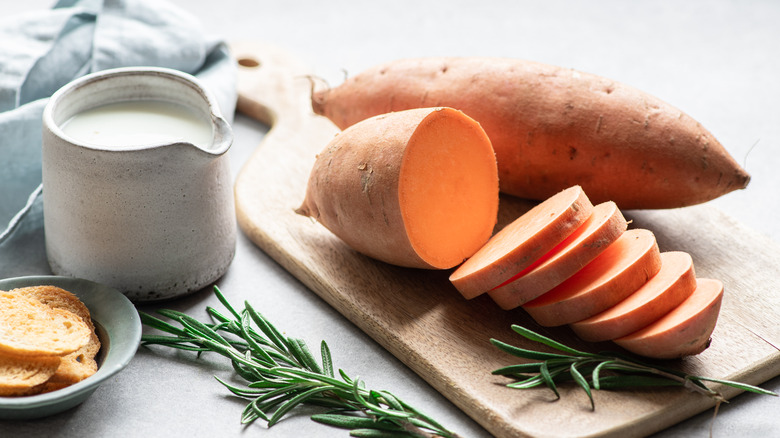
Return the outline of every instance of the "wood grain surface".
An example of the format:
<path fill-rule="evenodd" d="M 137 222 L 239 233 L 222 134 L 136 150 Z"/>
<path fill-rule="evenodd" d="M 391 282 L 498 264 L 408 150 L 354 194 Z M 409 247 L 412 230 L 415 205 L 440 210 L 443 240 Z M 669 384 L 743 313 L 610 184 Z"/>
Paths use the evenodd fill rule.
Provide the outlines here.
<path fill-rule="evenodd" d="M 503 311 L 485 296 L 466 302 L 448 281 L 449 271 L 425 271 L 390 266 L 355 253 L 315 221 L 293 213 L 303 200 L 308 175 L 316 155 L 338 131 L 329 121 L 312 113 L 309 98 L 312 82 L 310 66 L 281 49 L 258 42 L 234 42 L 232 49 L 239 62 L 239 111 L 272 127 L 240 172 L 234 187 L 239 225 L 252 241 L 312 290 L 407 365 L 492 434 L 499 437 L 534 436 L 642 436 L 658 431 L 713 406 L 711 399 L 678 388 L 611 391 L 594 391 L 596 410 L 592 412 L 586 396 L 579 388 L 563 385 L 558 402 L 548 389 L 519 391 L 504 387 L 511 380 L 491 374 L 491 370 L 520 361 L 495 349 L 488 340 L 493 337 L 522 347 L 539 348 L 510 331 L 511 324 L 520 324 L 575 347 L 592 351 L 618 348 L 611 343 L 591 344 L 579 341 L 569 328 L 546 329 L 537 325 L 523 310 Z M 710 206 L 704 205 L 684 209 L 624 212 L 632 228 L 647 228 L 656 234 L 661 251 L 682 250 L 692 255 L 698 277 L 719 278 L 725 285 L 724 302 L 710 348 L 700 355 L 665 363 L 689 373 L 758 384 L 780 374 L 780 247 Z M 501 200 L 499 227 L 528 210 L 533 203 L 507 196 Z M 712 385 L 730 399 L 739 392 L 729 387 Z"/>

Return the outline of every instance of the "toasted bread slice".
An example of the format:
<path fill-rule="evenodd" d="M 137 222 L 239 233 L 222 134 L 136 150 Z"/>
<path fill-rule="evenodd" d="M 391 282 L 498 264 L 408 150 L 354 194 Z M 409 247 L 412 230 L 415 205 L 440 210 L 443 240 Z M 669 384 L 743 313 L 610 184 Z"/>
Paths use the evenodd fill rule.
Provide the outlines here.
<path fill-rule="evenodd" d="M 48 285 L 34 286 L 12 289 L 10 293 L 18 293 L 30 298 L 35 299 L 53 308 L 57 308 L 67 310 L 81 317 L 90 329 L 94 329 L 89 310 L 84 303 L 80 301 L 78 297 L 72 293 L 59 287 Z"/>
<path fill-rule="evenodd" d="M 16 396 L 29 395 L 38 393 L 43 389 L 43 385 L 54 375 L 60 364 L 60 356 L 16 356 L 0 354 L 0 396 Z"/>
<path fill-rule="evenodd" d="M 49 381 L 49 383 L 56 384 L 62 384 L 66 386 L 80 381 L 94 374 L 98 370 L 98 365 L 95 359 L 100 347 L 99 340 L 97 343 L 91 342 L 72 353 L 62 356 L 59 368 Z"/>
<path fill-rule="evenodd" d="M 75 351 L 62 357 L 62 363 L 50 382 L 54 384 L 72 384 L 80 381 L 96 372 L 98 368 L 95 358 L 100 349 L 100 342 L 94 328 L 89 310 L 74 294 L 59 287 L 48 285 L 41 285 L 14 289 L 9 292 L 21 294 L 27 297 L 35 299 L 51 307 L 67 310 L 81 317 L 90 329 L 91 333 L 89 343 Z"/>
<path fill-rule="evenodd" d="M 53 308 L 44 304 L 39 301 L 17 293 L 5 292 L 0 292 L 0 351 L 10 355 L 23 356 L 44 356 L 53 355 L 62 356 L 73 352 L 86 345 L 90 342 L 92 331 L 78 315 L 66 310 Z"/>

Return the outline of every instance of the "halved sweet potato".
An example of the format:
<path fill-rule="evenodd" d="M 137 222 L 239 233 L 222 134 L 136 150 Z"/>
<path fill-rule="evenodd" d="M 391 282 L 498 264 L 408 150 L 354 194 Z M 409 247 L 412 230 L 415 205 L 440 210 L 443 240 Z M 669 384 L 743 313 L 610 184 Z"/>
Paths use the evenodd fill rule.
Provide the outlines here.
<path fill-rule="evenodd" d="M 365 120 L 338 134 L 317 158 L 309 179 L 305 200 L 297 213 L 314 218 L 358 252 L 394 265 L 419 268 L 446 269 L 454 267 L 475 253 L 490 237 L 497 220 L 498 202 L 498 181 L 496 159 L 489 140 L 478 123 L 461 112 L 450 108 L 424 108 L 382 115 Z"/>

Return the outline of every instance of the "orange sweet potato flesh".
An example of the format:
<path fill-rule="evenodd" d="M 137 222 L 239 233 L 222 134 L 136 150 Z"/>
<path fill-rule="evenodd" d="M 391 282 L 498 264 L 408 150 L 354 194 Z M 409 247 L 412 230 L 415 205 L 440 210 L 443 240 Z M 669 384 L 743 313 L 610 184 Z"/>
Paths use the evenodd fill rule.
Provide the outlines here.
<path fill-rule="evenodd" d="M 690 296 L 696 288 L 696 281 L 692 259 L 690 255 L 684 252 L 673 251 L 661 253 L 662 265 L 660 271 L 636 291 L 614 306 L 596 315 L 569 325 L 582 340 L 595 342 L 613 340 L 627 335 L 643 328 L 654 322 L 677 306 Z"/>
<path fill-rule="evenodd" d="M 624 299 L 644 284 L 660 270 L 661 264 L 660 252 L 655 237 L 651 231 L 643 229 L 633 229 L 627 231 L 596 258 L 571 277 L 550 291 L 522 306 L 541 326 L 558 326 L 573 323 L 593 316 L 611 307 Z"/>
<path fill-rule="evenodd" d="M 660 359 L 672 359 L 700 353 L 709 347 L 710 337 L 716 325 L 721 305 L 723 293 L 723 285 L 720 281 L 712 279 L 697 279 L 697 287 L 693 294 L 681 304 L 657 321 L 641 330 L 613 341 L 629 351 L 643 356 Z"/>
<path fill-rule="evenodd" d="M 449 269 L 459 264 L 478 250 L 490 237 L 496 224 L 499 198 L 497 168 L 494 152 L 488 138 L 478 123 L 461 112 L 450 108 L 424 108 L 377 116 L 355 125 L 337 135 L 317 158 L 311 172 L 304 202 L 297 212 L 317 220 L 356 251 L 391 264 L 407 267 L 434 269 Z"/>
<path fill-rule="evenodd" d="M 627 222 L 614 202 L 605 202 L 595 206 L 589 219 L 560 244 L 531 265 L 502 284 L 488 292 L 492 299 L 502 308 L 506 310 L 515 308 L 532 300 L 549 291 L 579 271 L 613 243 L 626 231 Z"/>
<path fill-rule="evenodd" d="M 348 79 L 338 87 L 314 92 L 311 99 L 314 111 L 327 117 L 342 129 L 371 116 L 415 107 L 446 106 L 462 110 L 481 124 L 491 140 L 496 153 L 502 192 L 529 199 L 543 200 L 570 186 L 581 185 L 594 204 L 612 200 L 622 209 L 674 208 L 702 203 L 748 185 L 749 176 L 710 133 L 696 121 L 677 108 L 639 90 L 609 79 L 569 69 L 522 60 L 495 58 L 423 58 L 399 60 L 376 66 Z"/>
<path fill-rule="evenodd" d="M 572 186 L 558 193 L 539 204 L 496 233 L 484 246 L 452 273 L 449 279 L 466 299 L 471 299 L 501 284 L 530 265 L 563 241 L 591 216 L 593 207 L 580 186 Z"/>

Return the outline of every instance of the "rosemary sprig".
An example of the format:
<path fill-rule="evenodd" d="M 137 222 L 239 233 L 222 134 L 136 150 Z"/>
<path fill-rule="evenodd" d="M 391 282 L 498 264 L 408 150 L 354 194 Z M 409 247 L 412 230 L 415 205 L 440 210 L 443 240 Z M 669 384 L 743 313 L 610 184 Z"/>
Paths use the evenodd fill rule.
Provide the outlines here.
<path fill-rule="evenodd" d="M 157 313 L 177 323 L 180 327 L 148 314 L 141 312 L 141 320 L 146 325 L 171 335 L 143 335 L 142 345 L 158 345 L 201 353 L 212 352 L 228 358 L 237 374 L 249 383 L 244 386 L 234 385 L 216 377 L 232 394 L 250 400 L 241 416 L 241 423 L 248 424 L 261 418 L 269 427 L 275 424 L 294 408 L 304 403 L 332 408 L 331 412 L 312 415 L 312 419 L 320 423 L 351 430 L 350 435 L 358 437 L 458 437 L 433 419 L 387 391 L 369 390 L 361 379 L 349 377 L 341 368 L 336 376 L 328 344 L 322 340 L 320 347 L 321 362 L 317 361 L 303 340 L 284 336 L 280 331 L 248 303 L 239 313 L 215 285 L 214 293 L 230 315 L 225 315 L 212 307 L 206 309 L 213 322 L 205 323 L 183 313 L 171 310 L 158 309 Z"/>
<path fill-rule="evenodd" d="M 718 404 L 726 400 L 720 393 L 706 386 L 705 381 L 718 383 L 754 393 L 777 396 L 774 392 L 747 384 L 725 380 L 687 374 L 670 368 L 649 364 L 615 352 L 588 353 L 574 349 L 521 326 L 513 325 L 512 330 L 530 340 L 541 343 L 562 353 L 549 353 L 520 348 L 492 338 L 491 342 L 502 351 L 518 357 L 538 361 L 507 366 L 493 371 L 494 375 L 503 375 L 517 379 L 513 382 L 506 385 L 511 388 L 524 389 L 546 385 L 560 399 L 557 384 L 566 381 L 573 381 L 587 393 L 592 409 L 596 409 L 591 390 L 610 389 L 647 386 L 657 387 L 664 386 L 681 386 L 714 399 Z"/>

